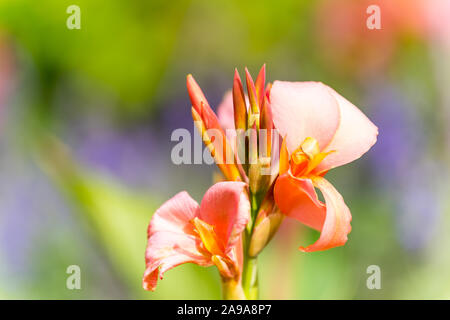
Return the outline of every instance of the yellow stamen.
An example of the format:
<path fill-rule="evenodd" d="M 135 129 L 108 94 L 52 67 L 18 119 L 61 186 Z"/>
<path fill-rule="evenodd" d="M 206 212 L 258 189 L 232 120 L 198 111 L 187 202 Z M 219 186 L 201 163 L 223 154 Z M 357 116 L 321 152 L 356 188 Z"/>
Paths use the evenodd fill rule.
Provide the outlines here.
<path fill-rule="evenodd" d="M 291 169 L 292 173 L 296 176 L 306 176 L 312 172 L 323 160 L 325 157 L 335 151 L 324 152 L 320 152 L 319 144 L 315 138 L 307 137 L 299 147 L 292 153 L 291 158 Z"/>
<path fill-rule="evenodd" d="M 316 139 L 309 137 L 307 137 L 301 145 L 300 147 L 303 152 L 307 155 L 310 160 L 320 153 L 319 145 Z"/>
<path fill-rule="evenodd" d="M 207 223 L 196 217 L 191 222 L 194 226 L 199 235 L 202 242 L 206 249 L 213 255 L 218 255 L 222 253 L 221 247 L 217 241 L 217 237 L 213 227 Z"/>

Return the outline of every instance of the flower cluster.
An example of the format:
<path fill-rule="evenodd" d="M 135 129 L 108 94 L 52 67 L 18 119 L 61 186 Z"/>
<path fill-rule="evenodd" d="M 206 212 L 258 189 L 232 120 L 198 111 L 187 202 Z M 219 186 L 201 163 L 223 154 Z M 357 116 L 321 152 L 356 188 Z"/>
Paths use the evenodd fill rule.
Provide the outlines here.
<path fill-rule="evenodd" d="M 187 86 L 192 105 L 192 115 L 196 126 L 223 176 L 222 181 L 215 184 L 207 191 L 199 205 L 185 192 L 181 192 L 162 205 L 153 215 L 148 230 L 148 243 L 146 253 L 146 268 L 143 283 L 145 289 L 154 291 L 158 278 L 162 278 L 164 272 L 178 265 L 189 262 L 204 266 L 216 265 L 222 278 L 224 298 L 237 299 L 258 298 L 256 258 L 276 232 L 285 215 L 321 232 L 320 237 L 315 243 L 299 249 L 305 252 L 320 251 L 344 245 L 351 230 L 351 214 L 341 195 L 324 177 L 330 169 L 350 162 L 362 156 L 376 141 L 378 129 L 360 110 L 328 86 L 317 82 L 294 82 L 276 81 L 272 84 L 265 84 L 265 65 L 254 82 L 246 69 L 246 93 L 239 75 L 236 70 L 231 92 L 227 93 L 218 109 L 218 117 L 213 111 L 199 86 L 190 74 L 187 78 Z M 318 199 L 316 188 L 323 194 L 324 202 Z"/>

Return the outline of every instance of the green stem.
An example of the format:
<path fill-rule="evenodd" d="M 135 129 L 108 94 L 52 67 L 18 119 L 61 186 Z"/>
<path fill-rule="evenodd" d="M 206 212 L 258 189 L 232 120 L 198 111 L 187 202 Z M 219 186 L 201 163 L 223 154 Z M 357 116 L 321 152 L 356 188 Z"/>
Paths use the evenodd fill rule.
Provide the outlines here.
<path fill-rule="evenodd" d="M 244 258 L 243 279 L 243 289 L 248 300 L 255 300 L 259 298 L 258 282 L 257 257 L 250 257 L 246 254 Z"/>
<path fill-rule="evenodd" d="M 251 202 L 251 224 L 247 230 L 245 239 L 244 254 L 243 268 L 242 283 L 243 289 L 247 298 L 251 300 L 255 300 L 259 298 L 258 282 L 257 257 L 253 257 L 248 254 L 252 235 L 253 234 L 254 224 L 259 207 L 258 201 L 256 196 L 252 193 L 250 196 Z"/>
<path fill-rule="evenodd" d="M 222 279 L 222 291 L 223 299 L 226 300 L 245 300 L 246 298 L 246 294 L 245 296 L 241 283 L 233 279 Z"/>

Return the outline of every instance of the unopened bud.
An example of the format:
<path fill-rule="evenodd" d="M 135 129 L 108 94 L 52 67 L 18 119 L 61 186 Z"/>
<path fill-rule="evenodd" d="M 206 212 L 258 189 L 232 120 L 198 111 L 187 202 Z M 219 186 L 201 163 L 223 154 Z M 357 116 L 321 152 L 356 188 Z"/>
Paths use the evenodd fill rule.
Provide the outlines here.
<path fill-rule="evenodd" d="M 248 254 L 253 257 L 258 255 L 261 251 L 270 241 L 278 229 L 280 225 L 283 220 L 284 216 L 276 207 L 275 211 L 269 214 L 263 218 L 255 225 L 254 229 L 250 243 L 249 250 Z"/>

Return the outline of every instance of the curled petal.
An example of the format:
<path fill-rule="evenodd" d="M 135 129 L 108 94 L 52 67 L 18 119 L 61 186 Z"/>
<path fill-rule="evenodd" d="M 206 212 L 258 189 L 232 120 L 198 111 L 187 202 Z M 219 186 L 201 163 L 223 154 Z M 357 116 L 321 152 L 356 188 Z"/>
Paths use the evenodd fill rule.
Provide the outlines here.
<path fill-rule="evenodd" d="M 150 237 L 156 232 L 166 231 L 176 233 L 192 233 L 193 228 L 190 222 L 193 219 L 198 215 L 199 206 L 197 202 L 189 196 L 187 192 L 184 191 L 177 194 L 162 205 L 153 215 L 148 228 L 148 238 Z"/>
<path fill-rule="evenodd" d="M 210 256 L 206 253 L 199 251 L 200 244 L 200 240 L 193 236 L 185 234 L 176 233 L 168 231 L 154 232 L 148 241 L 146 252 L 146 268 L 143 279 L 143 285 L 144 289 L 153 291 L 155 290 L 158 278 L 162 280 L 164 272 L 177 266 L 186 263 L 194 263 L 203 266 L 208 266 L 212 265 Z"/>
<path fill-rule="evenodd" d="M 287 150 L 291 153 L 309 136 L 317 140 L 321 149 L 328 145 L 332 139 L 338 127 L 340 119 L 340 113 L 339 106 L 335 98 L 330 92 L 327 86 L 318 82 L 293 82 L 275 81 L 270 91 L 270 100 L 273 116 L 273 121 L 281 136 L 286 137 Z"/>
<path fill-rule="evenodd" d="M 333 89 L 328 88 L 331 93 L 335 98 L 339 105 L 341 117 L 340 123 L 335 135 L 328 146 L 326 146 L 322 152 L 335 151 L 327 156 L 319 165 L 315 171 L 320 172 L 326 171 L 330 169 L 356 160 L 369 150 L 375 143 L 377 139 L 378 129 L 357 107 L 340 95 Z"/>
<path fill-rule="evenodd" d="M 326 216 L 319 239 L 313 244 L 305 248 L 300 246 L 299 250 L 306 252 L 309 252 L 326 250 L 335 247 L 344 245 L 346 243 L 348 234 L 351 230 L 351 226 L 350 224 L 352 217 L 349 209 L 346 205 L 342 197 L 334 187 L 327 180 L 322 177 L 314 177 L 313 180 L 314 186 L 320 189 L 325 199 L 326 207 Z"/>
<path fill-rule="evenodd" d="M 226 252 L 236 244 L 250 217 L 250 204 L 245 190 L 246 184 L 242 182 L 228 182 L 220 182 L 215 184 L 206 192 L 200 205 L 200 213 L 199 218 L 210 225 L 214 226 L 214 231 Z"/>
<path fill-rule="evenodd" d="M 274 191 L 274 198 L 277 205 L 281 212 L 290 217 L 293 218 L 310 227 L 320 231 L 324 223 L 326 214 L 326 207 L 318 198 L 311 180 L 293 177 L 290 172 L 286 172 L 276 180 Z"/>

